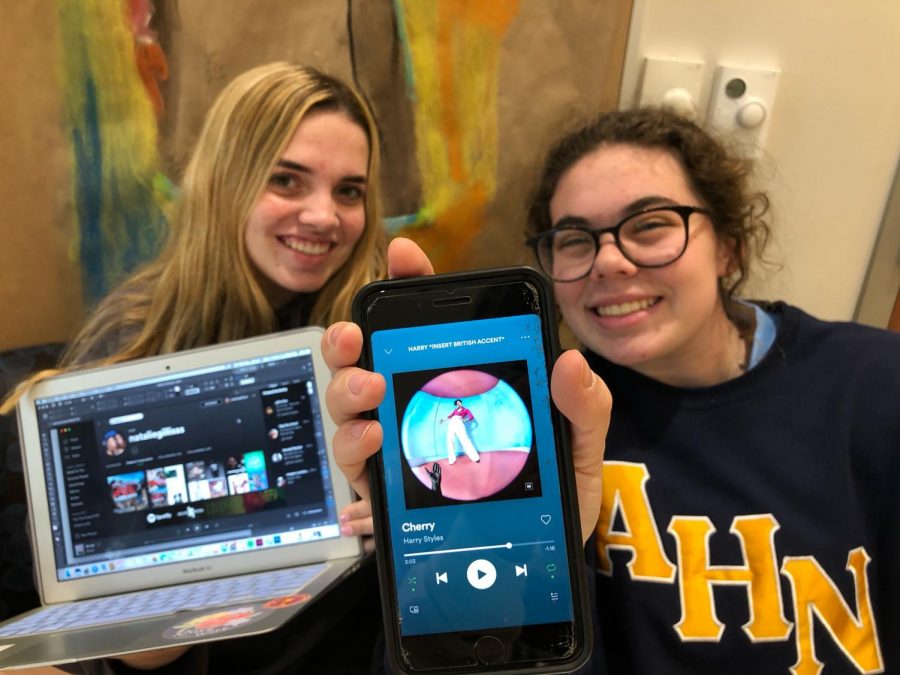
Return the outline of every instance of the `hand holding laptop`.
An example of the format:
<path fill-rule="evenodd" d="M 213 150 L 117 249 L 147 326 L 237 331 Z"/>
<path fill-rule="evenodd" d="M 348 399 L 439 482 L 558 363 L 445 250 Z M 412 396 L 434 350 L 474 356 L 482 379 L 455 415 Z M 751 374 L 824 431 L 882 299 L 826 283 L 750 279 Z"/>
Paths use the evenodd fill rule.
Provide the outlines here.
<path fill-rule="evenodd" d="M 344 536 L 368 536 L 373 534 L 373 524 L 371 506 L 366 500 L 358 500 L 350 504 L 341 511 L 339 518 L 341 525 L 341 531 Z"/>

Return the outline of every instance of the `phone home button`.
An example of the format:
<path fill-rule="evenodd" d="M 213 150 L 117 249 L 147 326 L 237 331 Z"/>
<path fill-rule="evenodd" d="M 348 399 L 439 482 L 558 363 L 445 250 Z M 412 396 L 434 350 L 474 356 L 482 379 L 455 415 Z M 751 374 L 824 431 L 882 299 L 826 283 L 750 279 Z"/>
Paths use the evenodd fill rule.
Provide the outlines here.
<path fill-rule="evenodd" d="M 476 657 L 482 664 L 489 665 L 500 663 L 504 660 L 504 645 L 499 639 L 493 636 L 482 636 L 475 644 L 474 649 L 474 653 Z"/>

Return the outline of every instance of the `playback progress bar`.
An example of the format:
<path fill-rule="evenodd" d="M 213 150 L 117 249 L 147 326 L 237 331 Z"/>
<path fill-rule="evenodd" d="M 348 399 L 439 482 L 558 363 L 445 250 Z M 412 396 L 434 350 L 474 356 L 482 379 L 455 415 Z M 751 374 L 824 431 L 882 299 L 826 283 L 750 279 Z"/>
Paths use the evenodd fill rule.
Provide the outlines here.
<path fill-rule="evenodd" d="M 471 547 L 430 551 L 415 553 L 405 553 L 402 557 L 417 557 L 455 553 L 490 550 L 495 549 L 510 549 L 514 547 L 554 544 L 555 540 L 545 540 L 541 541 L 515 543 L 509 542 L 501 544 Z"/>

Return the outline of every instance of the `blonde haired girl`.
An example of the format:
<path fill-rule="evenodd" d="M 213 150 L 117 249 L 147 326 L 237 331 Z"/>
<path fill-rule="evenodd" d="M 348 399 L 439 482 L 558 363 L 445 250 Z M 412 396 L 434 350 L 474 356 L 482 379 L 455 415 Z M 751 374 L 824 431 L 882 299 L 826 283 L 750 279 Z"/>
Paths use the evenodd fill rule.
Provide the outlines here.
<path fill-rule="evenodd" d="M 378 184 L 380 146 L 377 126 L 365 99 L 341 82 L 312 68 L 274 62 L 243 73 L 226 86 L 209 111 L 184 176 L 167 243 L 159 256 L 127 279 L 101 302 L 61 358 L 60 369 L 110 364 L 253 336 L 283 329 L 349 319 L 351 299 L 360 286 L 386 275 L 386 239 L 380 224 Z M 186 646 L 123 656 L 130 666 L 143 669 L 160 667 L 185 654 Z M 367 511 L 352 505 L 340 517 L 347 535 L 365 530 Z M 186 672 L 202 672 L 207 657 L 205 649 L 193 649 L 177 665 Z M 59 371 L 43 371 L 20 385 L 0 409 L 9 413 L 20 393 L 34 381 Z M 109 672 L 114 668 L 110 660 L 81 663 L 85 672 Z"/>
<path fill-rule="evenodd" d="M 379 144 L 377 126 L 364 100 L 344 84 L 313 69 L 284 63 L 272 63 L 242 73 L 223 90 L 210 110 L 186 170 L 167 245 L 159 257 L 134 275 L 101 303 L 63 358 L 63 366 L 99 358 L 109 363 L 253 336 L 278 329 L 277 310 L 266 291 L 266 282 L 248 256 L 244 233 L 253 209 L 272 184 L 273 173 L 299 125 L 309 116 L 325 113 L 341 115 L 364 132 L 368 147 L 363 201 L 365 229 L 344 260 L 321 287 L 302 289 L 311 296 L 304 305 L 305 323 L 324 324 L 349 317 L 350 302 L 357 288 L 385 274 L 384 235 L 379 223 L 378 200 Z"/>

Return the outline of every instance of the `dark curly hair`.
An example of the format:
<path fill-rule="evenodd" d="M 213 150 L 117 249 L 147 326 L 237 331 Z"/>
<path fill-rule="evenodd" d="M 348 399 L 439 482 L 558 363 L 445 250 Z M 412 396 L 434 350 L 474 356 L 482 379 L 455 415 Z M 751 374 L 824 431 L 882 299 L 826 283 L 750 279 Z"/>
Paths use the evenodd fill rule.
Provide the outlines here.
<path fill-rule="evenodd" d="M 557 142 L 547 156 L 538 186 L 533 194 L 528 213 L 528 234 L 536 234 L 551 228 L 550 203 L 563 174 L 585 156 L 604 145 L 627 145 L 668 151 L 682 166 L 690 186 L 710 213 L 710 219 L 717 235 L 733 245 L 733 260 L 729 276 L 719 282 L 723 303 L 729 316 L 735 320 L 733 298 L 746 281 L 753 258 L 761 255 L 770 237 L 770 228 L 764 217 L 769 207 L 769 199 L 764 193 L 753 191 L 749 185 L 753 167 L 751 161 L 732 156 L 719 141 L 694 123 L 674 113 L 658 108 L 639 108 L 604 113 L 589 124 L 570 133 Z"/>

